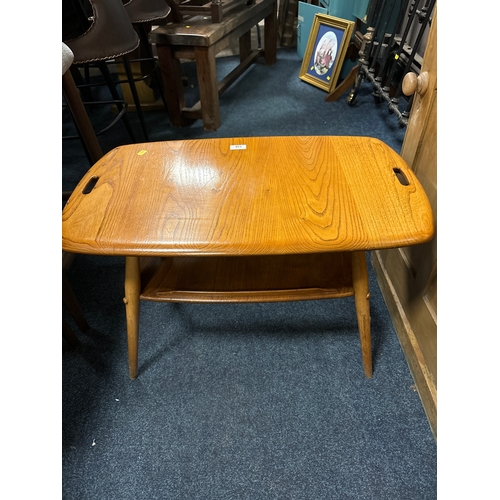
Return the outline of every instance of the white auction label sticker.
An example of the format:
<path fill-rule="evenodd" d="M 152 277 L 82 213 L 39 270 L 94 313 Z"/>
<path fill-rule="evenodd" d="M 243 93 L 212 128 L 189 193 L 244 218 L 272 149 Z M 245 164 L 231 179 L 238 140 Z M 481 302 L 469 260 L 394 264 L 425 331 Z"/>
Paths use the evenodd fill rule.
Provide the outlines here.
<path fill-rule="evenodd" d="M 245 150 L 247 146 L 245 145 L 247 144 L 240 144 L 238 145 L 230 145 L 230 150 Z"/>

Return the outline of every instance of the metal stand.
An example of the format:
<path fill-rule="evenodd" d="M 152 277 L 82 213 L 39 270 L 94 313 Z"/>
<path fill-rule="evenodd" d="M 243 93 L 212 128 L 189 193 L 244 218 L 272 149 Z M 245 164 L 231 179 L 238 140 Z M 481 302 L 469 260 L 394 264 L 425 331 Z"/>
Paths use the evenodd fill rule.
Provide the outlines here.
<path fill-rule="evenodd" d="M 402 81 L 405 75 L 416 66 L 420 64 L 417 51 L 428 26 L 431 22 L 431 15 L 435 5 L 435 0 L 425 0 L 421 9 L 417 8 L 421 0 L 412 0 L 408 11 L 409 0 L 404 0 L 400 2 L 393 0 L 388 4 L 388 0 L 373 0 L 370 5 L 367 16 L 368 27 L 359 52 L 359 66 L 353 87 L 347 98 L 347 103 L 352 107 L 355 103 L 356 97 L 362 82 L 366 80 L 372 84 L 374 97 L 377 102 L 386 101 L 389 113 L 396 115 L 399 124 L 402 129 L 407 126 L 413 98 L 409 99 L 405 110 L 401 111 L 398 107 L 402 92 Z M 400 4 L 397 20 L 393 33 L 387 33 L 386 29 L 390 18 L 398 3 Z M 415 27 L 415 21 L 420 25 L 413 47 L 407 43 L 409 34 Z M 388 14 L 382 16 L 386 6 L 389 5 Z M 391 85 L 396 89 L 391 96 Z M 394 78 L 398 81 L 394 87 Z"/>

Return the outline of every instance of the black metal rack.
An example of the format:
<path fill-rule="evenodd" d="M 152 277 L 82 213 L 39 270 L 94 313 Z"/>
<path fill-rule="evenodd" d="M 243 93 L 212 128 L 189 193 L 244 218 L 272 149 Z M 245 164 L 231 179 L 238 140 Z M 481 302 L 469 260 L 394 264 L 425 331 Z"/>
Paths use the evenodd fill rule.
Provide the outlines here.
<path fill-rule="evenodd" d="M 408 98 L 402 93 L 402 83 L 405 75 L 411 71 L 419 75 L 422 64 L 422 57 L 436 0 L 372 0 L 368 7 L 366 21 L 367 29 L 359 53 L 359 66 L 355 81 L 347 99 L 348 105 L 354 105 L 362 81 L 367 80 L 373 85 L 373 95 L 377 102 L 387 102 L 389 113 L 396 114 L 400 127 L 406 127 L 413 100 L 413 95 Z M 401 98 L 406 100 L 406 109 L 400 110 Z M 387 30 L 392 21 L 393 27 Z"/>

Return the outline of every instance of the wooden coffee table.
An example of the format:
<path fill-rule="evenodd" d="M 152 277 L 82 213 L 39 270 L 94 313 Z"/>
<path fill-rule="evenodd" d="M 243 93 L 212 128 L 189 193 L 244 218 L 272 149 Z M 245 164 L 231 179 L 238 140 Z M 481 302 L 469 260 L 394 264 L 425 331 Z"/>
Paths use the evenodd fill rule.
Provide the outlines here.
<path fill-rule="evenodd" d="M 63 211 L 62 236 L 63 250 L 82 254 L 126 256 L 125 297 L 128 337 L 130 378 L 138 376 L 139 300 L 183 302 L 274 302 L 354 296 L 365 375 L 372 376 L 368 279 L 365 251 L 418 244 L 430 240 L 434 233 L 433 215 L 425 192 L 413 173 L 400 156 L 379 140 L 365 137 L 292 136 L 206 139 L 136 144 L 118 147 L 105 155 L 88 171 L 74 191 Z"/>

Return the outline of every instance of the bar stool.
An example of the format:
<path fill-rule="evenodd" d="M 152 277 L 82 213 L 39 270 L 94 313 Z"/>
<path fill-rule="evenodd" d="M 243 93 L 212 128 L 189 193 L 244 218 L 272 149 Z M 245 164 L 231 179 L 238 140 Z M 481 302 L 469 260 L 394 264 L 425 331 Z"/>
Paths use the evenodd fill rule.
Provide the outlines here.
<path fill-rule="evenodd" d="M 157 60 L 154 56 L 152 48 L 148 39 L 148 33 L 151 31 L 152 23 L 156 22 L 161 24 L 167 17 L 171 11 L 171 7 L 166 2 L 166 0 L 122 0 L 131 22 L 136 28 L 140 38 L 140 46 L 144 51 L 147 57 L 136 60 L 139 61 L 148 61 L 152 62 L 151 73 L 135 80 L 142 80 L 152 76 L 159 90 L 165 109 L 168 110 L 161 79 L 158 74 L 159 69 L 159 65 Z"/>
<path fill-rule="evenodd" d="M 127 55 L 139 46 L 140 41 L 121 0 L 88 0 L 92 7 L 93 17 L 91 26 L 85 33 L 73 39 L 65 41 L 66 45 L 70 48 L 74 55 L 73 65 L 84 65 L 96 62 L 105 80 L 114 99 L 122 102 L 106 63 L 121 57 L 127 75 L 127 79 L 145 138 L 150 141 L 137 91 Z M 134 142 L 136 142 L 132 131 L 127 121 L 124 122 Z"/>

